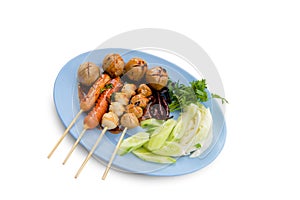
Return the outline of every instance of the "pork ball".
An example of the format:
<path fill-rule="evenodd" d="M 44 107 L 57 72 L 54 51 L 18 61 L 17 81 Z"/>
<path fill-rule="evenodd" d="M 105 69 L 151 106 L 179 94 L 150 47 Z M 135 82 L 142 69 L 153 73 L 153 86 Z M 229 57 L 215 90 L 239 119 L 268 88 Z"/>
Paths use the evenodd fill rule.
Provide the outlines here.
<path fill-rule="evenodd" d="M 130 80 L 137 81 L 141 80 L 144 76 L 147 70 L 147 65 L 146 61 L 140 58 L 132 58 L 126 63 L 125 68 L 125 74 Z"/>
<path fill-rule="evenodd" d="M 107 130 L 113 129 L 117 127 L 119 123 L 119 119 L 117 115 L 116 114 L 112 112 L 107 112 L 109 113 L 105 113 L 102 118 L 102 124 L 101 122 L 102 127 L 106 127 L 109 129 Z"/>
<path fill-rule="evenodd" d="M 137 117 L 132 113 L 125 113 L 121 118 L 121 125 L 130 129 L 139 126 L 139 122 Z"/>
<path fill-rule="evenodd" d="M 138 88 L 138 90 L 137 90 L 139 94 L 141 94 L 146 97 L 150 96 L 151 94 L 152 96 L 152 92 L 150 88 L 145 84 L 141 84 Z"/>
<path fill-rule="evenodd" d="M 102 66 L 104 71 L 108 73 L 111 77 L 115 77 L 120 76 L 123 74 L 124 70 L 124 65 L 125 65 L 124 61 L 120 55 L 118 54 L 109 54 L 104 58 Z"/>
<path fill-rule="evenodd" d="M 129 98 L 137 93 L 135 92 L 136 88 L 135 84 L 127 84 L 129 83 L 125 84 L 121 90 L 121 92 L 126 93 L 128 98 Z"/>
<path fill-rule="evenodd" d="M 78 69 L 77 74 L 77 78 L 80 83 L 86 86 L 90 86 L 99 78 L 100 74 L 100 70 L 99 66 L 98 66 L 94 63 L 90 62 L 86 62 L 82 64 L 81 64 Z"/>
<path fill-rule="evenodd" d="M 143 108 L 145 108 L 147 105 L 149 101 L 150 100 L 141 94 L 140 94 L 133 96 L 131 99 L 131 104 L 133 104 L 137 106 L 139 106 Z"/>
<path fill-rule="evenodd" d="M 125 106 L 128 105 L 129 101 L 129 99 L 126 93 L 122 92 L 116 92 L 113 94 L 112 101 L 114 102 L 118 102 L 123 105 Z"/>
<path fill-rule="evenodd" d="M 131 113 L 135 114 L 136 117 L 139 118 L 143 116 L 143 109 L 139 106 L 137 106 L 133 104 L 130 104 L 126 106 L 126 111 L 127 113 Z"/>
<path fill-rule="evenodd" d="M 118 116 L 120 117 L 125 111 L 124 105 L 120 104 L 122 103 L 116 102 L 111 102 L 109 109 L 109 111 L 113 112 L 114 113 Z"/>
<path fill-rule="evenodd" d="M 147 69 L 146 76 L 146 80 L 152 88 L 159 91 L 160 90 L 167 85 L 168 79 L 168 75 L 166 69 L 163 68 L 159 66 L 152 68 L 148 70 Z"/>

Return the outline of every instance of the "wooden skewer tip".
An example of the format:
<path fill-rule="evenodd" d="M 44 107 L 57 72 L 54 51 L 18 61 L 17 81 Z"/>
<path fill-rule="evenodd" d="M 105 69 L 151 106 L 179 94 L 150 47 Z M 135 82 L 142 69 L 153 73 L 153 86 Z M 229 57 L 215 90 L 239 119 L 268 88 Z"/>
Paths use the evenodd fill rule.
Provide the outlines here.
<path fill-rule="evenodd" d="M 69 125 L 66 129 L 62 136 L 60 138 L 51 151 L 48 155 L 47 158 L 50 159 L 54 152 L 65 137 L 67 135 L 69 131 L 72 127 L 80 115 L 83 111 L 82 108 L 76 115 L 73 119 Z"/>
<path fill-rule="evenodd" d="M 81 166 L 78 170 L 75 176 L 76 179 L 80 174 L 84 167 L 87 163 L 88 161 L 91 157 L 93 153 L 97 147 L 102 138 L 107 130 L 107 127 L 105 127 L 102 131 L 94 145 L 89 153 L 83 162 Z"/>
<path fill-rule="evenodd" d="M 113 161 L 115 157 L 120 146 L 126 132 L 127 132 L 127 128 L 126 126 L 122 133 L 116 146 L 113 153 L 107 166 L 104 173 L 103 172 L 102 180 L 106 180 L 105 179 L 111 167 Z"/>

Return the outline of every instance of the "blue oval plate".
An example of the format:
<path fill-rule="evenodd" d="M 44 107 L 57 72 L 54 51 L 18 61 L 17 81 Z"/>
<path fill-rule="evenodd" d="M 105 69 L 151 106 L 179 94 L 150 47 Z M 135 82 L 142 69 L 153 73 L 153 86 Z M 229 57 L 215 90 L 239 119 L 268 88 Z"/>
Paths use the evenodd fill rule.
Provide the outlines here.
<path fill-rule="evenodd" d="M 110 53 L 119 53 L 126 63 L 131 57 L 140 57 L 147 61 L 149 68 L 159 65 L 167 69 L 169 77 L 174 81 L 178 81 L 187 85 L 191 81 L 196 79 L 193 76 L 181 68 L 163 59 L 144 52 L 122 49 L 113 48 L 109 49 L 102 49 L 84 53 L 72 59 L 62 68 L 57 77 L 54 86 L 54 100 L 57 113 L 65 127 L 67 127 L 80 109 L 78 97 L 77 84 L 77 70 L 80 64 L 87 61 L 93 62 L 100 66 L 104 57 Z M 186 174 L 199 170 L 210 164 L 218 155 L 221 151 L 225 142 L 226 136 L 226 126 L 223 114 L 218 104 L 213 98 L 204 104 L 211 109 L 213 120 L 213 125 L 212 130 L 213 136 L 211 144 L 198 158 L 190 158 L 187 156 L 180 157 L 174 164 L 159 164 L 143 161 L 130 153 L 123 156 L 116 156 L 112 166 L 112 168 L 126 172 L 144 174 L 154 176 L 174 176 Z M 112 134 L 108 131 L 105 135 L 95 151 L 93 157 L 106 164 L 110 158 L 117 142 L 121 134 Z M 80 143 L 87 151 L 90 151 L 101 131 L 100 129 L 87 130 Z M 83 120 L 87 113 L 83 113 L 69 132 L 76 140 L 83 128 Z M 127 131 L 126 137 L 142 130 L 139 126 L 138 127 Z M 171 113 L 175 116 L 179 113 Z"/>

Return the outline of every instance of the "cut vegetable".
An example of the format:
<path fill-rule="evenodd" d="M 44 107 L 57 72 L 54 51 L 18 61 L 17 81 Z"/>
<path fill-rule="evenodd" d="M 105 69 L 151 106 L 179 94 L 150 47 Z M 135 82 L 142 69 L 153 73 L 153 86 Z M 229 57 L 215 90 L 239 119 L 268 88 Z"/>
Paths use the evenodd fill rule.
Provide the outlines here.
<path fill-rule="evenodd" d="M 164 122 L 164 120 L 159 120 L 154 118 L 150 118 L 150 119 L 145 120 L 141 122 L 141 127 L 146 129 L 150 128 L 157 127 L 161 126 Z"/>
<path fill-rule="evenodd" d="M 184 107 L 183 113 L 181 113 L 177 120 L 171 119 L 164 122 L 161 120 L 151 119 L 144 121 L 143 126 L 146 129 L 147 133 L 140 133 L 133 136 L 125 141 L 123 145 L 121 155 L 131 151 L 137 156 L 145 161 L 161 163 L 171 163 L 175 161 L 174 157 L 189 155 L 191 157 L 197 157 L 200 155 L 207 149 L 211 142 L 212 136 L 211 128 L 212 122 L 212 116 L 209 109 L 199 103 L 194 104 L 192 103 Z M 140 134 L 144 137 L 136 137 Z"/>
<path fill-rule="evenodd" d="M 140 147 L 149 140 L 149 134 L 144 132 L 139 132 L 132 136 L 123 140 L 118 151 L 118 152 L 119 155 L 123 155 L 132 151 Z"/>
<path fill-rule="evenodd" d="M 182 156 L 184 153 L 184 151 L 180 145 L 181 144 L 179 144 L 175 142 L 170 142 L 166 141 L 163 146 L 160 149 L 151 151 L 155 154 L 166 156 L 171 156 L 175 157 Z"/>
<path fill-rule="evenodd" d="M 170 134 L 176 124 L 176 121 L 173 119 L 169 119 L 152 134 L 149 141 L 148 148 L 151 151 L 159 149 L 163 146 L 164 142 L 166 141 Z"/>
<path fill-rule="evenodd" d="M 146 149 L 141 147 L 142 148 L 135 149 L 137 150 L 132 151 L 132 153 L 141 159 L 149 162 L 162 163 L 166 163 L 164 164 L 171 163 L 175 163 L 176 161 L 177 160 L 171 157 L 158 155 L 154 154 Z"/>
<path fill-rule="evenodd" d="M 172 131 L 168 139 L 166 140 L 171 141 L 177 141 L 181 138 L 184 133 L 182 123 L 182 117 L 180 116 L 177 121 L 177 123 L 173 130 Z"/>

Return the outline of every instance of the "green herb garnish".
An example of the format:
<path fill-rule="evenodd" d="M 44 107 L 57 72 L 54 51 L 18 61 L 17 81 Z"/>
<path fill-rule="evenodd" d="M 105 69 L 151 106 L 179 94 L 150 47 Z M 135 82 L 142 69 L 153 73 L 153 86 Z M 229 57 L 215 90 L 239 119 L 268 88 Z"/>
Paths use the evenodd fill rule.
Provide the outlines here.
<path fill-rule="evenodd" d="M 184 106 L 188 105 L 191 103 L 204 102 L 208 101 L 208 95 L 206 90 L 207 88 L 206 79 L 201 79 L 203 80 L 198 80 L 190 82 L 190 86 L 187 86 L 178 82 L 173 82 L 169 79 L 168 86 L 170 97 L 172 101 L 169 105 L 170 111 L 172 112 L 177 110 L 181 110 Z M 212 94 L 212 98 L 218 98 L 222 100 L 222 103 L 228 103 L 228 101 L 224 98 L 216 94 Z"/>
<path fill-rule="evenodd" d="M 113 84 L 111 83 L 109 83 L 105 85 L 104 88 L 103 87 L 100 91 L 100 93 L 103 93 L 105 90 L 113 88 Z"/>
<path fill-rule="evenodd" d="M 222 100 L 222 104 L 227 103 L 228 105 L 229 102 L 224 98 L 216 94 L 212 93 L 211 94 L 212 98 L 217 98 Z"/>

